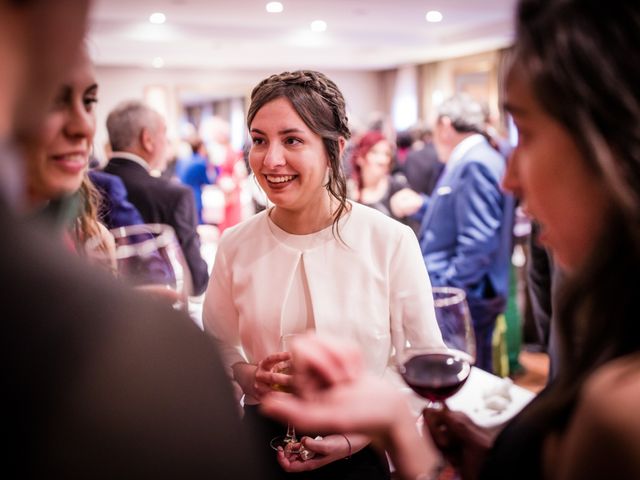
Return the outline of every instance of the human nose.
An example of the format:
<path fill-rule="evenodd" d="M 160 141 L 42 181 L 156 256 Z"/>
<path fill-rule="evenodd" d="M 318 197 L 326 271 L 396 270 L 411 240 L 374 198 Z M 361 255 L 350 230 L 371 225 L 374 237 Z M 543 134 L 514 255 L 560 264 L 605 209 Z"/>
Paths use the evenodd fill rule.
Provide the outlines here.
<path fill-rule="evenodd" d="M 267 149 L 263 162 L 264 166 L 268 168 L 272 168 L 282 166 L 286 164 L 286 161 L 282 150 L 276 142 L 272 142 Z"/>
<path fill-rule="evenodd" d="M 83 137 L 92 138 L 95 128 L 95 118 L 92 112 L 87 111 L 84 107 L 84 105 L 79 105 L 73 107 L 70 109 L 65 129 L 67 134 L 72 137 Z"/>
<path fill-rule="evenodd" d="M 511 154 L 507 162 L 506 171 L 502 181 L 502 188 L 506 191 L 518 196 L 520 190 L 519 169 L 518 165 L 520 156 L 518 152 L 518 148 L 516 147 Z"/>

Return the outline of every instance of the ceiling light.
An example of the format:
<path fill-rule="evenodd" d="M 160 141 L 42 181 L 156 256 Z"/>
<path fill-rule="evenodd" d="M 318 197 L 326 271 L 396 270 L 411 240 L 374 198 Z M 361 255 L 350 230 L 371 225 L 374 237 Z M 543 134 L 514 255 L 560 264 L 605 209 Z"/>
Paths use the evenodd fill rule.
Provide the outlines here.
<path fill-rule="evenodd" d="M 313 32 L 322 32 L 326 31 L 327 27 L 327 23 L 324 21 L 320 20 L 316 20 L 312 22 L 310 27 Z"/>
<path fill-rule="evenodd" d="M 442 13 L 438 11 L 434 10 L 427 12 L 426 17 L 425 17 L 428 22 L 435 23 L 442 21 L 443 17 Z"/>
<path fill-rule="evenodd" d="M 161 68 L 163 67 L 165 63 L 163 58 L 161 57 L 155 57 L 152 61 L 152 66 L 155 68 Z"/>
<path fill-rule="evenodd" d="M 270 2 L 266 4 L 266 11 L 270 13 L 281 13 L 283 10 L 283 4 L 280 2 L 273 1 L 275 2 Z"/>
<path fill-rule="evenodd" d="M 160 12 L 156 12 L 151 14 L 149 18 L 149 22 L 153 24 L 164 24 L 166 20 L 166 15 Z"/>

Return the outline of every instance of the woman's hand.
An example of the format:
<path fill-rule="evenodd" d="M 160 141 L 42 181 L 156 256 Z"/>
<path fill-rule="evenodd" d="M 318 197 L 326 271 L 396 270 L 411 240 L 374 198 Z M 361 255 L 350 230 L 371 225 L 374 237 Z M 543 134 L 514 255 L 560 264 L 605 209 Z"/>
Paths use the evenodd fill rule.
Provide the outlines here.
<path fill-rule="evenodd" d="M 263 398 L 261 411 L 282 421 L 289 421 L 301 430 L 329 433 L 346 432 L 352 444 L 352 454 L 364 447 L 371 439 L 376 446 L 389 451 L 395 466 L 402 478 L 415 478 L 422 474 L 429 474 L 438 462 L 439 454 L 428 438 L 421 438 L 416 427 L 416 421 L 403 394 L 381 379 L 365 373 L 361 355 L 357 346 L 338 340 L 330 341 L 307 335 L 295 340 L 292 347 L 294 372 L 293 381 L 295 395 L 273 392 Z M 314 469 L 348 455 L 348 444 L 342 435 L 328 435 L 322 441 L 304 440 L 304 447 L 317 453 L 315 458 L 303 462 L 301 458 L 279 452 L 278 459 L 284 470 L 297 471 Z M 363 434 L 358 437 L 353 432 Z"/>
<path fill-rule="evenodd" d="M 309 451 L 315 453 L 314 457 L 307 460 L 303 460 L 298 453 L 288 453 L 279 448 L 277 456 L 278 461 L 284 470 L 288 472 L 298 472 L 314 470 L 336 461 L 347 457 L 366 447 L 369 442 L 368 438 L 364 435 L 352 434 L 348 434 L 348 442 L 344 435 L 338 434 L 325 436 L 324 438 L 316 440 L 309 437 L 303 437 L 301 441 L 303 447 Z"/>
<path fill-rule="evenodd" d="M 404 396 L 381 379 L 368 374 L 364 370 L 361 354 L 357 346 L 340 340 L 331 341 L 320 339 L 312 335 L 305 335 L 294 340 L 292 348 L 294 374 L 293 379 L 293 388 L 296 395 L 279 394 L 275 392 L 262 398 L 262 408 L 265 413 L 282 421 L 290 421 L 300 429 L 322 433 L 349 432 L 357 432 L 374 435 L 385 435 L 388 428 L 394 422 L 398 409 L 407 408 Z M 373 397 L 376 401 L 370 402 Z"/>
<path fill-rule="evenodd" d="M 290 387 L 292 382 L 292 376 L 288 374 L 274 371 L 274 367 L 279 364 L 291 361 L 291 354 L 288 352 L 280 352 L 268 356 L 261 361 L 256 365 L 241 362 L 233 365 L 232 368 L 234 374 L 234 378 L 240 386 L 245 394 L 250 396 L 257 400 L 261 400 L 264 395 L 272 391 L 275 385 L 286 387 Z"/>
<path fill-rule="evenodd" d="M 390 207 L 392 212 L 395 217 L 402 218 L 412 215 L 419 211 L 425 201 L 421 195 L 409 188 L 403 188 L 390 197 Z"/>
<path fill-rule="evenodd" d="M 494 439 L 493 435 L 475 424 L 464 413 L 451 411 L 445 406 L 444 410 L 425 409 L 423 413 L 425 421 L 425 427 L 431 435 L 435 443 L 450 463 L 458 469 L 463 480 L 472 480 L 476 479 L 485 460 L 488 451 L 492 446 Z"/>

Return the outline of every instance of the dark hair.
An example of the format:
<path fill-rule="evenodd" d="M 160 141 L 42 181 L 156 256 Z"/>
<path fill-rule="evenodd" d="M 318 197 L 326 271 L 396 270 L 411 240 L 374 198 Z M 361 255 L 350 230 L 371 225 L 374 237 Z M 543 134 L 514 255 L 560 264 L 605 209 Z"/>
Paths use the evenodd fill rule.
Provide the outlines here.
<path fill-rule="evenodd" d="M 346 182 L 341 163 L 339 141 L 340 137 L 348 140 L 351 135 L 349 128 L 344 97 L 334 82 L 320 72 L 307 70 L 301 70 L 273 75 L 263 80 L 253 89 L 247 117 L 247 124 L 249 129 L 257 112 L 266 104 L 278 98 L 286 98 L 300 117 L 311 130 L 321 137 L 329 160 L 330 170 L 329 179 L 326 187 L 330 195 L 338 201 L 338 207 L 333 214 L 333 229 L 337 233 L 337 222 L 347 210 Z"/>
<path fill-rule="evenodd" d="M 562 347 L 561 369 L 552 395 L 548 395 L 529 414 L 543 416 L 558 428 L 563 428 L 585 380 L 595 369 L 611 359 L 640 350 L 640 325 L 637 318 L 637 276 L 640 269 L 640 101 L 640 64 L 637 60 L 637 42 L 640 29 L 640 3 L 624 1 L 578 0 L 521 0 L 517 13 L 516 43 L 513 54 L 513 65 L 522 70 L 540 106 L 570 132 L 590 169 L 600 177 L 613 202 L 607 225 L 592 255 L 579 272 L 574 272 L 560 296 L 560 306 L 556 320 Z"/>

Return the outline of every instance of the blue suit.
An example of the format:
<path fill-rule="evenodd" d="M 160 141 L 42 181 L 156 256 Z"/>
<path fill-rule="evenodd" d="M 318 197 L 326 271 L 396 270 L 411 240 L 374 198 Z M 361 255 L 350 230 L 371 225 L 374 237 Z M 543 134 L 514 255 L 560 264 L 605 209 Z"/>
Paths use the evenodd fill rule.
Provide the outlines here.
<path fill-rule="evenodd" d="M 101 221 L 110 229 L 124 226 L 142 224 L 144 222 L 140 213 L 136 207 L 128 201 L 125 185 L 119 177 L 99 170 L 89 170 L 88 174 L 91 181 L 100 192 L 102 196 Z"/>
<path fill-rule="evenodd" d="M 506 160 L 481 136 L 475 135 L 465 139 L 454 150 L 432 194 L 428 199 L 420 230 L 420 245 L 431 282 L 435 286 L 452 286 L 462 288 L 466 291 L 477 340 L 477 366 L 491 372 L 491 340 L 496 317 L 505 310 L 508 286 L 514 204 L 514 198 L 502 192 L 500 185 L 506 166 Z"/>

